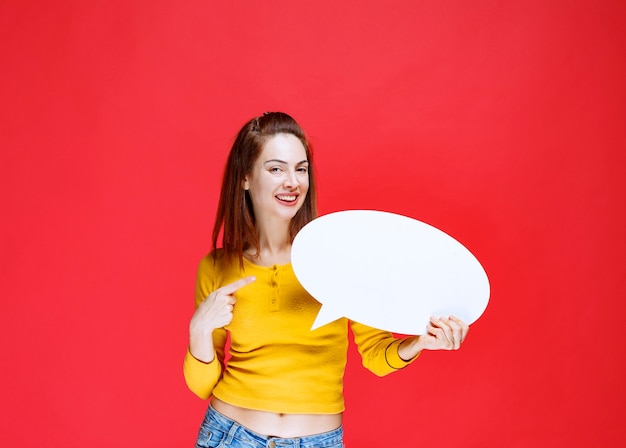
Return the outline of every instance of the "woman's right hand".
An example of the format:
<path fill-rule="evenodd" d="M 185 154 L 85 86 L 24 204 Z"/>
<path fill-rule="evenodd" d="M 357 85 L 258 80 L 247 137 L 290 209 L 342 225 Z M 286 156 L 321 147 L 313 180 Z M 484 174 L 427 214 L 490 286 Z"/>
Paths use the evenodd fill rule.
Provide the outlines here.
<path fill-rule="evenodd" d="M 189 349 L 192 355 L 197 359 L 203 362 L 207 363 L 212 361 L 214 357 L 214 349 L 212 339 L 213 330 L 223 327 L 231 322 L 233 315 L 234 306 L 236 301 L 234 295 L 237 290 L 256 280 L 255 277 L 246 277 L 220 288 L 211 293 L 196 309 L 191 319 L 189 328 L 190 334 L 190 344 Z"/>

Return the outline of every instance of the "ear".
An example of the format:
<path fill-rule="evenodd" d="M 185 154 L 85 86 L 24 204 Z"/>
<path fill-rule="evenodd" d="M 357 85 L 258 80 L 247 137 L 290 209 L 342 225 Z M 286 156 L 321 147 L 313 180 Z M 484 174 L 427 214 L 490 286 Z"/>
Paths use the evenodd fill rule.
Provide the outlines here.
<path fill-rule="evenodd" d="M 249 190 L 249 181 L 247 175 L 242 182 L 244 190 Z"/>

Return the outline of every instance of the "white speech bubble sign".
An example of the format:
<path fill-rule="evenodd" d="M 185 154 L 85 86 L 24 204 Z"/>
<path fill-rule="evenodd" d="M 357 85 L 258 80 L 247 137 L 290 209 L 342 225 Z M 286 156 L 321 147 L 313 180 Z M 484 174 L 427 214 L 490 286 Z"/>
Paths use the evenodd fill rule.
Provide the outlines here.
<path fill-rule="evenodd" d="M 488 303 L 490 292 L 490 285 L 485 271 L 474 255 L 458 241 L 441 230 L 420 221 L 394 213 L 369 210 L 349 210 L 324 215 L 308 223 L 296 236 L 292 246 L 291 259 L 294 272 L 302 285 L 322 306 L 311 330 L 343 317 L 377 328 L 396 333 L 411 335 L 424 334 L 430 317 L 455 315 L 468 324 L 475 322 L 483 313 Z"/>

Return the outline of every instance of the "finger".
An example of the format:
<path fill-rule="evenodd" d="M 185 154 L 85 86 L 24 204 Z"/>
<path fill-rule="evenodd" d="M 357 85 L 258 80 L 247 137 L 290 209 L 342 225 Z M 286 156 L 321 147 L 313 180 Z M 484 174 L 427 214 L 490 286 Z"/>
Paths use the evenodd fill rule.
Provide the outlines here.
<path fill-rule="evenodd" d="M 430 324 L 434 327 L 438 328 L 439 329 L 443 332 L 445 332 L 448 327 L 443 319 L 438 317 L 431 317 L 430 320 Z"/>
<path fill-rule="evenodd" d="M 236 301 L 235 297 L 232 295 L 228 295 L 218 294 L 220 295 L 215 295 L 214 299 L 214 303 L 221 309 L 225 310 L 227 312 L 232 314 Z"/>
<path fill-rule="evenodd" d="M 431 316 L 430 319 L 430 324 L 436 327 L 440 327 L 441 326 L 441 322 L 440 322 L 439 318 L 435 317 L 436 316 Z"/>
<path fill-rule="evenodd" d="M 439 326 L 443 333 L 448 349 L 454 348 L 455 343 L 454 340 L 454 334 L 449 322 L 447 318 L 440 317 L 438 320 Z"/>
<path fill-rule="evenodd" d="M 467 336 L 467 334 L 469 330 L 469 325 L 459 318 L 451 314 L 450 319 L 460 325 L 461 329 L 461 342 L 463 342 Z"/>
<path fill-rule="evenodd" d="M 429 321 L 429 325 L 427 327 L 427 331 L 434 336 L 440 338 L 443 336 L 443 332 L 439 325 L 441 325 L 438 319 L 433 316 L 431 316 Z"/>
<path fill-rule="evenodd" d="M 232 295 L 224 294 L 221 290 L 217 289 L 213 294 L 213 301 L 216 303 L 220 303 L 226 305 L 233 305 L 236 303 L 236 299 L 234 295 Z"/>
<path fill-rule="evenodd" d="M 257 279 L 253 276 L 249 276 L 238 280 L 223 287 L 219 288 L 216 292 L 228 295 L 235 293 L 239 289 L 251 283 Z"/>
<path fill-rule="evenodd" d="M 462 330 L 460 325 L 453 320 L 452 319 L 448 319 L 448 323 L 452 331 L 453 343 L 453 349 L 457 351 L 460 347 L 462 341 L 461 340 L 461 336 Z"/>
<path fill-rule="evenodd" d="M 443 323 L 438 320 L 440 319 L 436 319 L 432 318 L 431 321 L 431 325 L 427 326 L 428 332 L 435 338 L 437 342 L 437 346 L 440 348 L 447 348 L 450 344 L 449 336 L 446 333 Z"/>

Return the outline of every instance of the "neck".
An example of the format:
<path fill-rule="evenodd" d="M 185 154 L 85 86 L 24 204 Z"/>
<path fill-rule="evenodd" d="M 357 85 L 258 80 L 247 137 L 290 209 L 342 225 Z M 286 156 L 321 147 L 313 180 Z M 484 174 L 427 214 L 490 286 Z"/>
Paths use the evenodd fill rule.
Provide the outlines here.
<path fill-rule="evenodd" d="M 285 223 L 273 223 L 264 225 L 261 223 L 257 223 L 257 231 L 259 236 L 260 252 L 258 256 L 254 258 L 253 254 L 248 254 L 251 260 L 260 265 L 269 266 L 276 264 L 286 264 L 290 263 L 291 243 L 289 236 L 289 222 Z"/>

